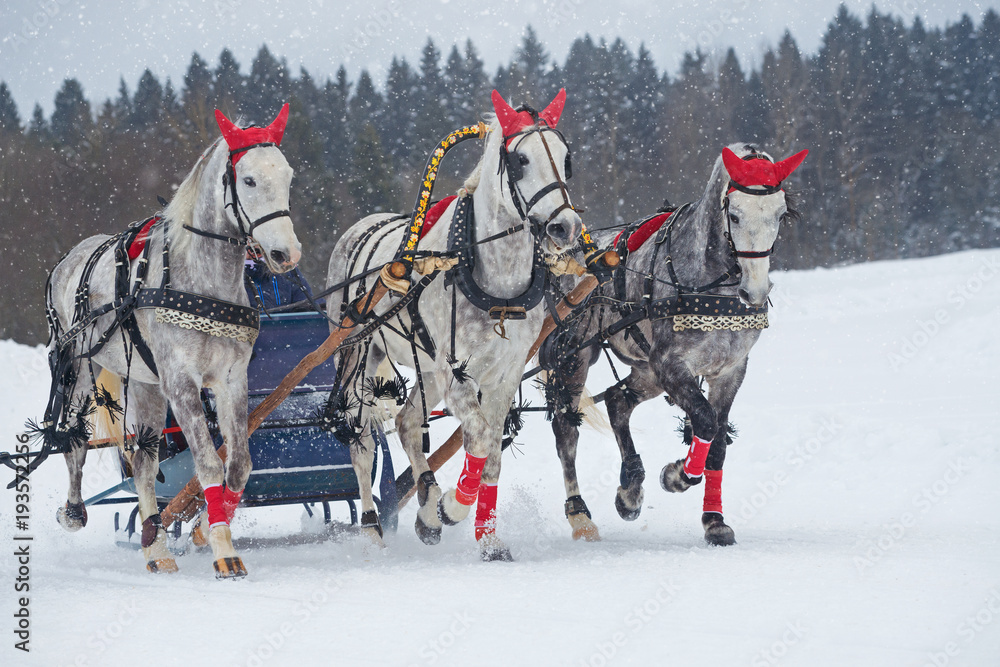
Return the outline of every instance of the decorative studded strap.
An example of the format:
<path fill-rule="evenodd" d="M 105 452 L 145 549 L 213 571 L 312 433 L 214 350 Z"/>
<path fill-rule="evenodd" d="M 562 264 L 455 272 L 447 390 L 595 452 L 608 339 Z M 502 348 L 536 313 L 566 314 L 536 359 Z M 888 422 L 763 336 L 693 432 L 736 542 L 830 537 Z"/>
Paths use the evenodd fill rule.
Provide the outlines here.
<path fill-rule="evenodd" d="M 175 324 L 183 328 L 198 330 L 213 336 L 234 338 L 239 341 L 253 343 L 259 330 L 259 312 L 254 308 L 205 296 L 167 288 L 147 288 L 139 292 L 136 309 L 155 309 L 157 322 Z"/>

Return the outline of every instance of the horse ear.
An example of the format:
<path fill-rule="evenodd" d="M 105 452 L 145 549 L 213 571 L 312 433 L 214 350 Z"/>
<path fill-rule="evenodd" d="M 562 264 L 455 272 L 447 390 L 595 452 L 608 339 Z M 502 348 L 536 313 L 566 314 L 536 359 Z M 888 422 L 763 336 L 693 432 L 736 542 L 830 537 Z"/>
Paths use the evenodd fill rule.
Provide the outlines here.
<path fill-rule="evenodd" d="M 774 169 L 777 179 L 780 182 L 786 178 L 803 162 L 809 151 L 804 150 L 775 164 Z"/>
<path fill-rule="evenodd" d="M 539 115 L 543 119 L 544 119 L 550 128 L 555 128 L 557 125 L 565 106 L 566 94 L 565 88 L 561 88 L 553 100 Z"/>
<path fill-rule="evenodd" d="M 267 128 L 268 135 L 275 144 L 280 145 L 287 123 L 289 112 L 289 104 L 285 103 L 276 118 Z"/>
<path fill-rule="evenodd" d="M 505 135 L 509 134 L 511 130 L 517 122 L 518 113 L 505 101 L 498 91 L 494 89 L 492 92 L 491 97 L 495 113 Z"/>
<path fill-rule="evenodd" d="M 228 146 L 232 147 L 239 144 L 238 139 L 243 131 L 229 120 L 220 110 L 215 109 L 215 117 L 220 130 Z"/>
<path fill-rule="evenodd" d="M 743 160 L 727 147 L 724 147 L 722 153 L 723 163 L 730 177 L 730 179 L 738 183 L 742 183 L 750 173 L 747 167 L 747 163 Z"/>

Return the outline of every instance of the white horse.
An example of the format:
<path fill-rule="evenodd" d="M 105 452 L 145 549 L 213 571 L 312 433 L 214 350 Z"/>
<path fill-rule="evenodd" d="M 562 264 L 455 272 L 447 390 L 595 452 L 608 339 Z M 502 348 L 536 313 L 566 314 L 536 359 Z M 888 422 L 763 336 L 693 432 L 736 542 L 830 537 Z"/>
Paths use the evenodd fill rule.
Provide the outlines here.
<path fill-rule="evenodd" d="M 46 291 L 52 346 L 53 388 L 42 429 L 48 446 L 64 451 L 71 478 L 67 503 L 58 513 L 59 523 L 72 532 L 84 526 L 87 518 L 81 495 L 81 477 L 87 449 L 83 420 L 94 402 L 112 418 L 113 392 L 97 391 L 93 378 L 103 369 L 126 382 L 124 424 L 134 430 L 124 446 L 135 477 L 142 527 L 142 550 L 150 572 L 176 571 L 177 566 L 167 549 L 153 487 L 158 469 L 157 445 L 169 404 L 193 452 L 198 477 L 204 490 L 211 525 L 209 535 L 218 577 L 243 577 L 247 571 L 233 548 L 229 523 L 252 468 L 247 445 L 247 368 L 258 323 L 257 309 L 250 307 L 243 281 L 245 245 L 256 240 L 271 271 L 284 273 L 296 266 L 302 253 L 288 209 L 292 171 L 279 148 L 288 115 L 288 104 L 267 128 L 240 128 L 215 111 L 224 141 L 216 141 L 200 158 L 163 212 L 147 224 L 145 253 L 130 266 L 124 243 L 106 235 L 90 237 L 75 247 L 53 268 Z M 211 387 L 217 400 L 218 422 L 229 453 L 225 464 L 218 455 L 207 427 L 199 393 Z M 104 303 L 116 308 L 98 316 Z M 131 299 L 139 305 L 134 311 L 127 306 Z M 160 289 L 146 287 L 156 279 Z"/>
<path fill-rule="evenodd" d="M 406 309 L 371 340 L 371 345 L 345 356 L 339 364 L 344 390 L 330 412 L 351 416 L 351 423 L 361 436 L 352 445 L 352 458 L 361 491 L 363 523 L 373 540 L 380 543 L 381 530 L 371 493 L 372 440 L 359 426 L 367 422 L 372 395 L 364 381 L 387 355 L 394 364 L 418 366 L 423 385 L 414 387 L 396 420 L 399 435 L 412 466 L 420 503 L 415 530 L 425 544 L 439 543 L 443 522 L 452 525 L 466 518 L 477 499 L 476 533 L 484 560 L 510 560 L 510 552 L 495 535 L 496 487 L 501 467 L 501 443 L 506 417 L 521 379 L 527 353 L 540 331 L 545 313 L 540 301 L 545 276 L 544 255 L 558 255 L 572 248 L 581 236 L 582 222 L 572 206 L 566 184 L 569 149 L 556 127 L 566 99 L 562 90 L 544 111 L 511 108 L 495 90 L 492 99 L 496 116 L 490 124 L 482 158 L 461 191 L 419 243 L 420 251 L 454 251 L 462 260 L 446 276 L 434 279 L 418 298 L 419 327 L 426 327 L 427 338 L 412 333 L 415 323 Z M 327 285 L 332 286 L 393 260 L 412 222 L 406 217 L 378 214 L 360 220 L 341 237 L 330 258 Z M 462 424 L 466 459 L 457 487 L 443 496 L 421 448 L 428 428 L 423 416 L 442 399 Z M 363 287 L 336 291 L 328 299 L 328 310 L 335 317 Z M 375 312 L 382 314 L 396 298 L 382 300 Z M 437 350 L 424 349 L 428 338 Z"/>

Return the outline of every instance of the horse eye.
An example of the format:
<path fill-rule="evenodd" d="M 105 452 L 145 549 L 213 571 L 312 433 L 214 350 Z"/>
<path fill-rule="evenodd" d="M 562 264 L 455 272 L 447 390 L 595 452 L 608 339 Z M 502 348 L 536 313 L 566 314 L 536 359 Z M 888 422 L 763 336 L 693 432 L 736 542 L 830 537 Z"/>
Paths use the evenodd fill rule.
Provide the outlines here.
<path fill-rule="evenodd" d="M 729 219 L 732 224 L 739 224 L 739 217 L 735 214 L 730 213 L 732 214 L 729 214 Z"/>
<path fill-rule="evenodd" d="M 248 176 L 243 179 L 244 183 L 249 187 L 254 187 L 256 186 L 256 182 L 253 178 Z"/>
<path fill-rule="evenodd" d="M 530 161 L 529 160 L 529 159 L 526 155 L 522 153 L 518 153 L 518 159 L 521 165 L 528 165 Z"/>

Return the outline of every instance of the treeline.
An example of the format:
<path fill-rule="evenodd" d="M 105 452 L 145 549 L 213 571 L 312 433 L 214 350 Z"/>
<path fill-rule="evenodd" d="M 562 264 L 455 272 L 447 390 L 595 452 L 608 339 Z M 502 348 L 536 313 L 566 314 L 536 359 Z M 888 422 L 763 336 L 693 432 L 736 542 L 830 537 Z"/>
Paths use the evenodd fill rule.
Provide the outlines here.
<path fill-rule="evenodd" d="M 918 18 L 911 24 L 873 9 L 863 20 L 840 7 L 815 55 L 802 55 L 790 33 L 760 58 L 760 68 L 745 72 L 731 49 L 719 62 L 698 51 L 686 54 L 678 73 L 661 73 L 643 45 L 633 52 L 624 42 L 577 38 L 564 62 L 555 62 L 530 27 L 509 63 L 490 75 L 471 40 L 445 54 L 429 39 L 416 65 L 394 57 L 385 80 L 377 83 L 364 71 L 352 82 L 343 67 L 331 79 L 317 80 L 303 68 L 296 72 L 264 46 L 246 71 L 227 48 L 213 67 L 196 52 L 181 82 L 161 81 L 147 69 L 132 90 L 123 79 L 117 97 L 92 104 L 78 80 L 65 80 L 48 119 L 37 104 L 30 118 L 22 119 L 6 85 L 0 82 L 0 240 L 4 248 L 4 290 L 0 291 L 0 337 L 35 343 L 46 338 L 41 289 L 46 272 L 65 251 L 88 234 L 115 231 L 156 211 L 156 194 L 168 196 L 218 132 L 211 112 L 218 107 L 231 117 L 266 124 L 286 100 L 292 111 L 282 148 L 296 171 L 292 203 L 297 231 L 305 246 L 304 270 L 313 283 L 320 283 L 339 231 L 369 212 L 410 209 L 427 152 L 448 131 L 476 121 L 489 109 L 489 90 L 494 87 L 511 100 L 543 107 L 562 86 L 570 93 L 561 128 L 574 149 L 572 192 L 591 229 L 627 222 L 653 210 L 666 198 L 676 203 L 699 198 L 721 146 L 734 141 L 756 140 L 779 159 L 805 147 L 811 153 L 790 184 L 802 197 L 803 220 L 782 230 L 774 263 L 785 269 L 924 255 L 1000 244 L 1000 19 L 991 9 L 977 26 L 968 16 L 944 28 L 927 28 Z M 438 193 L 453 189 L 478 156 L 473 148 L 452 159 Z"/>

